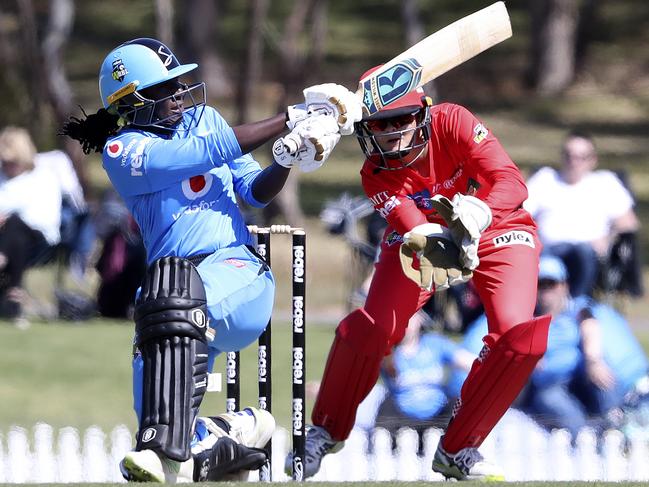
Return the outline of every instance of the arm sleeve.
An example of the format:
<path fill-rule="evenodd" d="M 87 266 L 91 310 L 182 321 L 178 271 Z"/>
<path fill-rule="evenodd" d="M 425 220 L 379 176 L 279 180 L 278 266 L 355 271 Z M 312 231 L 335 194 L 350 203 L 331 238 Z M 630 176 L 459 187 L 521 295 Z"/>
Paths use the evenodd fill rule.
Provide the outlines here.
<path fill-rule="evenodd" d="M 467 161 L 467 168 L 469 172 L 481 177 L 491 185 L 491 189 L 488 194 L 483 200 L 492 210 L 494 223 L 499 221 L 503 216 L 520 207 L 527 197 L 527 191 L 522 174 L 505 151 L 496 137 L 472 114 L 466 109 L 458 105 L 449 105 L 441 126 L 443 137 L 450 137 L 452 146 L 461 158 Z"/>
<path fill-rule="evenodd" d="M 362 182 L 364 190 L 367 196 L 373 204 L 374 208 L 388 223 L 393 228 L 402 235 L 409 231 L 416 226 L 420 224 L 427 223 L 427 219 L 425 215 L 416 205 L 414 201 L 406 196 L 406 189 L 402 186 L 397 190 L 390 189 L 390 184 L 370 175 L 363 171 L 362 174 Z M 383 172 L 384 177 L 396 177 L 392 175 L 386 176 Z"/>
<path fill-rule="evenodd" d="M 254 207 L 260 208 L 267 205 L 255 199 L 252 193 L 252 186 L 255 179 L 262 170 L 259 164 L 250 154 L 246 154 L 233 162 L 230 166 L 233 178 L 234 189 L 238 196 L 248 204 Z"/>

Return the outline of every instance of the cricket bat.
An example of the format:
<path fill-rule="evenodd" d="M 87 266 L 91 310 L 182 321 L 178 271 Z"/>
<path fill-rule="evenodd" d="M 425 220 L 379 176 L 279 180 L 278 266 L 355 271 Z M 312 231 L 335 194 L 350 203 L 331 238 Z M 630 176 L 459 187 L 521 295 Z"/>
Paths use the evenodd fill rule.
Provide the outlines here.
<path fill-rule="evenodd" d="M 508 13 L 503 1 L 499 1 L 491 5 L 456 21 L 422 40 L 394 58 L 366 77 L 360 80 L 356 94 L 362 102 L 365 115 L 371 115 L 410 92 L 445 73 L 489 48 L 512 36 L 512 31 Z M 289 134 L 273 146 L 273 152 L 280 155 L 285 152 L 295 154 L 302 147 L 302 142 L 298 135 Z"/>
<path fill-rule="evenodd" d="M 504 2 L 499 1 L 491 5 L 456 21 L 422 40 L 394 58 L 359 82 L 359 86 L 356 95 L 362 100 L 366 115 L 371 115 L 415 89 L 436 78 L 491 47 L 512 36 L 512 31 L 509 16 Z"/>

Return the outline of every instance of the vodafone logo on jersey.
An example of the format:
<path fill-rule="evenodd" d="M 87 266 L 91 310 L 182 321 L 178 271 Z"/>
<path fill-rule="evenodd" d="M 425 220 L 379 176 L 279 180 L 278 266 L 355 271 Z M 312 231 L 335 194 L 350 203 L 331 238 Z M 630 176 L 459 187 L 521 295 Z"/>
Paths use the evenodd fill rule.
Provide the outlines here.
<path fill-rule="evenodd" d="M 120 140 L 116 140 L 109 143 L 106 148 L 108 155 L 113 158 L 116 158 L 120 156 L 123 150 L 123 144 Z"/>
<path fill-rule="evenodd" d="M 213 175 L 208 172 L 201 175 L 195 176 L 185 180 L 182 183 L 182 189 L 183 193 L 190 201 L 202 197 L 208 193 L 213 183 Z"/>

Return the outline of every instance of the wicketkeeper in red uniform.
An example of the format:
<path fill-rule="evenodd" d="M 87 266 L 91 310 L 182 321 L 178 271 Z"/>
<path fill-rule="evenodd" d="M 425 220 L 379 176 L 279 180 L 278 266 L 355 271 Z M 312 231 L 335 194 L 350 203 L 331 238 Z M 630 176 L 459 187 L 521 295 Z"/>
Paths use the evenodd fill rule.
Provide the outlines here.
<path fill-rule="evenodd" d="M 484 338 L 484 346 L 464 384 L 447 429 L 438 446 L 432 468 L 447 478 L 501 480 L 505 478 L 496 466 L 485 461 L 477 449 L 515 399 L 546 348 L 550 316 L 534 318 L 540 246 L 534 221 L 521 205 L 528 195 L 521 173 L 491 131 L 464 107 L 448 103 L 436 105 L 418 89 L 356 124 L 356 134 L 367 158 L 361 170 L 363 188 L 376 209 L 388 222 L 365 305 L 346 316 L 337 327 L 306 439 L 305 477 L 316 474 L 323 456 L 340 448 L 353 427 L 357 408 L 378 379 L 381 361 L 402 338 L 410 318 L 436 291 L 472 278 L 488 316 L 489 332 Z"/>

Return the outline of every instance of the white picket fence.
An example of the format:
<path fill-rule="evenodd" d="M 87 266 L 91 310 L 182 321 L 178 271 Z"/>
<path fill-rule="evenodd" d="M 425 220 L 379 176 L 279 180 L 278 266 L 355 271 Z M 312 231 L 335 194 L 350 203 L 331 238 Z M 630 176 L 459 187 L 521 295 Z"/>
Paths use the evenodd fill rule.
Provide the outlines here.
<path fill-rule="evenodd" d="M 606 431 L 598 452 L 597 439 L 591 430 L 585 429 L 579 435 L 573 449 L 567 431 L 545 432 L 527 417 L 514 410 L 508 412 L 481 448 L 486 458 L 502 466 L 509 481 L 549 480 L 562 481 L 580 480 L 585 481 L 649 481 L 649 435 L 637 434 L 625 451 L 623 434 L 618 431 Z M 126 451 L 131 448 L 132 435 L 125 426 L 117 426 L 108 434 L 96 427 L 87 428 L 81 435 L 75 428 L 67 427 L 56 431 L 48 424 L 38 423 L 30 430 L 20 427 L 12 427 L 6 432 L 0 432 L 0 483 L 105 482 L 123 481 L 117 466 Z M 442 431 L 433 428 L 426 433 L 424 457 L 417 457 L 417 434 L 411 430 L 404 430 L 399 433 L 396 452 L 391 451 L 389 433 L 380 429 L 373 432 L 371 453 L 367 453 L 369 436 L 361 430 L 354 430 L 341 452 L 325 457 L 320 471 L 313 479 L 323 481 L 338 481 L 443 480 L 431 470 L 431 460 Z M 289 433 L 280 427 L 273 437 L 273 479 L 279 481 L 289 480 L 283 471 L 283 462 L 290 443 Z M 258 480 L 257 473 L 252 473 L 249 480 Z"/>

